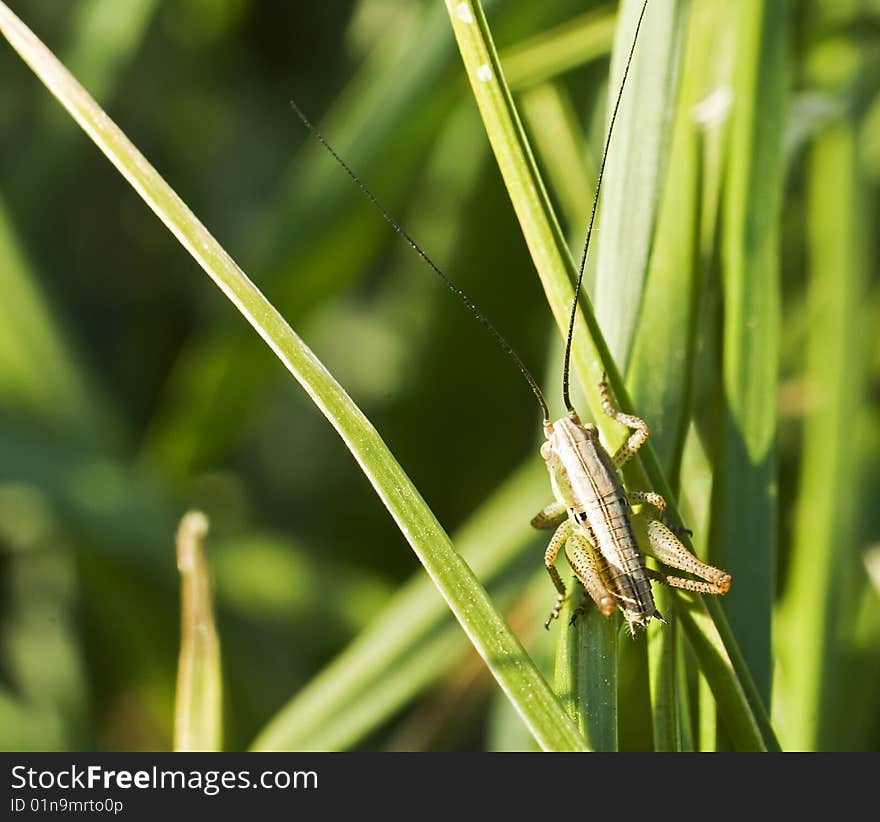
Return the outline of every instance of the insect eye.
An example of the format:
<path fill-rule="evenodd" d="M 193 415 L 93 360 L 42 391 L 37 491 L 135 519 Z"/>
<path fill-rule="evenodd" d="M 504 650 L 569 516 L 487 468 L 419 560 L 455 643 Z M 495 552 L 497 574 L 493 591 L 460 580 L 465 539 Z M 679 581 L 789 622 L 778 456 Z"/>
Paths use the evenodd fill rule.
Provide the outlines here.
<path fill-rule="evenodd" d="M 542 445 L 540 451 L 542 458 L 546 461 L 550 461 L 554 453 L 552 445 L 549 441 L 545 441 Z"/>

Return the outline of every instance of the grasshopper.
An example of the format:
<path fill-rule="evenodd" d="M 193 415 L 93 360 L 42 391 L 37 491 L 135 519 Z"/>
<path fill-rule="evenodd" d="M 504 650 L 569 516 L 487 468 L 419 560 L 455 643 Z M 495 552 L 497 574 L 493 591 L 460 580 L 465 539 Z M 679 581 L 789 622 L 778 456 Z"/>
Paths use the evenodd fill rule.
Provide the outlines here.
<path fill-rule="evenodd" d="M 568 414 L 552 423 L 548 406 L 538 384 L 510 344 L 468 297 L 452 282 L 380 202 L 293 102 L 292 108 L 304 125 L 345 171 L 379 213 L 459 299 L 510 356 L 536 396 L 543 415 L 544 442 L 540 452 L 548 467 L 555 500 L 531 520 L 534 528 L 557 528 L 545 552 L 545 566 L 559 595 L 545 626 L 558 616 L 568 593 L 554 564 L 561 548 L 588 596 L 574 611 L 572 623 L 592 598 L 602 614 L 609 617 L 619 606 L 633 636 L 637 627 L 646 629 L 652 618 L 664 621 L 654 604 L 650 582 L 652 578 L 673 587 L 710 594 L 726 594 L 732 580 L 729 574 L 702 562 L 686 549 L 674 532 L 661 521 L 667 504 L 661 495 L 652 491 L 625 491 L 618 470 L 633 457 L 648 438 L 648 426 L 641 418 L 620 412 L 612 403 L 606 378 L 599 385 L 604 412 L 633 431 L 613 457 L 601 445 L 596 425 L 581 423 L 569 397 L 569 366 L 576 312 L 612 133 L 648 0 L 644 0 L 607 135 L 573 301 L 564 360 L 563 397 Z M 704 581 L 675 577 L 646 567 L 631 526 L 632 504 L 650 504 L 660 513 L 658 517 L 641 516 L 645 522 L 650 554 L 667 566 L 694 574 Z"/>
<path fill-rule="evenodd" d="M 666 507 L 665 498 L 653 491 L 625 491 L 617 471 L 635 455 L 648 437 L 648 426 L 641 418 L 623 413 L 612 405 L 605 377 L 599 385 L 603 409 L 610 418 L 634 430 L 612 457 L 601 445 L 596 426 L 582 424 L 574 408 L 563 418 L 544 425 L 546 440 L 540 449 L 550 475 L 555 500 L 532 519 L 533 528 L 557 528 L 545 552 L 545 566 L 559 594 L 545 626 L 558 617 L 567 593 L 554 562 L 563 546 L 569 565 L 602 614 L 609 617 L 619 605 L 633 637 L 637 627 L 645 629 L 652 618 L 665 621 L 655 606 L 649 580 L 654 579 L 673 587 L 709 594 L 725 594 L 731 585 L 730 574 L 702 562 L 685 548 L 674 532 L 657 517 L 641 515 L 645 521 L 649 553 L 664 564 L 700 577 L 702 581 L 673 576 L 645 567 L 631 524 L 632 504 L 652 505 L 662 517 Z M 572 621 L 583 612 L 586 600 L 574 610 Z"/>
<path fill-rule="evenodd" d="M 702 562 L 686 549 L 674 532 L 662 522 L 667 501 L 655 491 L 625 491 L 618 470 L 636 455 L 649 436 L 648 426 L 641 418 L 623 413 L 612 404 L 605 375 L 599 385 L 602 408 L 608 416 L 633 431 L 612 457 L 603 447 L 595 424 L 582 424 L 569 396 L 570 359 L 576 312 L 597 209 L 599 194 L 614 127 L 648 1 L 642 6 L 609 125 L 571 310 L 563 368 L 563 398 L 568 414 L 552 423 L 543 403 L 545 441 L 539 450 L 547 465 L 555 500 L 532 519 L 533 528 L 557 528 L 545 552 L 545 565 L 559 596 L 545 624 L 546 629 L 559 614 L 567 592 L 554 563 L 562 547 L 573 572 L 601 613 L 608 617 L 619 607 L 633 636 L 638 628 L 646 629 L 652 618 L 665 621 L 655 605 L 649 580 L 654 579 L 670 586 L 708 594 L 724 594 L 730 589 L 731 577 L 725 572 Z M 646 504 L 658 510 L 658 518 L 642 514 L 648 541 L 648 552 L 665 565 L 699 576 L 702 581 L 673 576 L 645 566 L 631 523 L 632 504 Z M 572 622 L 583 612 L 587 598 L 573 611 Z"/>

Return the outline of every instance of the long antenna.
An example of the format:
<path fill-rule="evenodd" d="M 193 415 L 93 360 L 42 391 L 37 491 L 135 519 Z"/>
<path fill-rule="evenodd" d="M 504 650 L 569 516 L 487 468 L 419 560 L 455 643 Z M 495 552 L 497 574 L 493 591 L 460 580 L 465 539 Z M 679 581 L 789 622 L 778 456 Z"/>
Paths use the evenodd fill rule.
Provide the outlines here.
<path fill-rule="evenodd" d="M 569 390 L 570 378 L 570 359 L 575 321 L 579 296 L 582 284 L 587 256 L 590 245 L 602 181 L 615 123 L 622 98 L 627 78 L 633 58 L 640 29 L 648 4 L 648 0 L 644 0 L 623 74 L 620 87 L 611 118 L 599 172 L 586 239 L 581 258 L 570 318 L 564 359 L 563 376 L 563 400 L 568 413 L 574 413 Z"/>
<path fill-rule="evenodd" d="M 392 215 L 385 208 L 351 168 L 332 147 L 296 104 L 292 99 L 290 104 L 296 114 L 309 131 L 347 173 L 366 198 L 392 227 L 410 246 L 421 259 L 447 286 L 495 339 L 506 353 L 512 358 L 520 372 L 527 381 L 537 399 L 542 411 L 544 424 L 549 424 L 550 418 L 547 403 L 536 381 L 512 347 L 498 330 L 457 285 L 449 279 Z"/>

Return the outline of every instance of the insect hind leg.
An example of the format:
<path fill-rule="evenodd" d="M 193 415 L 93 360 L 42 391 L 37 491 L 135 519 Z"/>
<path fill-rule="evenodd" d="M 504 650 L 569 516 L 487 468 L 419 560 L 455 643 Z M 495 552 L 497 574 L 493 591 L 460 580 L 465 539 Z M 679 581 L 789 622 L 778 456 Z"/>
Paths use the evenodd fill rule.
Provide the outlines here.
<path fill-rule="evenodd" d="M 615 453 L 612 458 L 615 466 L 619 468 L 628 462 L 638 451 L 647 440 L 649 435 L 649 429 L 647 423 L 642 419 L 633 415 L 625 414 L 613 406 L 610 397 L 610 390 L 604 374 L 599 386 L 600 396 L 604 412 L 611 418 L 630 429 L 634 429 L 628 438 Z"/>
<path fill-rule="evenodd" d="M 616 608 L 616 601 L 606 586 L 601 574 L 600 566 L 595 548 L 586 538 L 573 532 L 565 544 L 565 553 L 570 566 L 601 613 L 605 616 L 610 616 Z M 584 606 L 580 605 L 573 616 L 574 621 L 578 612 L 582 612 Z"/>
<path fill-rule="evenodd" d="M 701 582 L 673 576 L 650 570 L 648 575 L 670 586 L 702 593 L 720 595 L 728 592 L 732 580 L 729 573 L 702 562 L 688 550 L 668 527 L 657 519 L 647 519 L 648 552 L 662 563 L 672 568 L 693 574 L 706 582 Z"/>

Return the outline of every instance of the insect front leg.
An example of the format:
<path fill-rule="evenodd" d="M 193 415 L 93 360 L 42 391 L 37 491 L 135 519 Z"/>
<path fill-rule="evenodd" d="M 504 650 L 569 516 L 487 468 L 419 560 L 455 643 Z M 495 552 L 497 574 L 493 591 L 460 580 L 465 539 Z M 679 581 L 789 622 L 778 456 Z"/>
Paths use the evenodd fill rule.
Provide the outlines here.
<path fill-rule="evenodd" d="M 600 570 L 600 566 L 596 550 L 589 540 L 573 531 L 565 544 L 565 553 L 570 566 L 601 613 L 605 616 L 611 615 L 616 607 L 616 602 L 603 581 Z M 583 607 L 579 605 L 572 617 L 572 622 L 583 611 Z"/>
<path fill-rule="evenodd" d="M 557 527 L 567 516 L 567 509 L 564 503 L 556 501 L 548 505 L 532 518 L 531 523 L 532 527 L 538 529 L 547 529 Z"/>
<path fill-rule="evenodd" d="M 600 396 L 604 413 L 621 424 L 631 429 L 635 429 L 626 441 L 615 453 L 612 458 L 615 466 L 620 468 L 630 460 L 647 440 L 649 435 L 649 429 L 647 423 L 639 417 L 625 414 L 613 406 L 610 397 L 609 386 L 604 376 L 599 385 Z"/>
<path fill-rule="evenodd" d="M 555 566 L 555 562 L 560 549 L 572 535 L 572 527 L 570 522 L 567 518 L 556 530 L 545 552 L 545 566 L 558 592 L 556 604 L 545 622 L 545 628 L 549 630 L 550 622 L 558 617 L 563 603 L 566 597 L 566 591 L 565 586 Z"/>
<path fill-rule="evenodd" d="M 667 566 L 690 573 L 701 578 L 704 582 L 677 577 L 648 569 L 649 576 L 670 586 L 708 594 L 724 594 L 729 590 L 732 579 L 729 573 L 702 562 L 689 551 L 666 525 L 654 518 L 643 518 L 646 524 L 648 543 L 647 552 Z"/>

